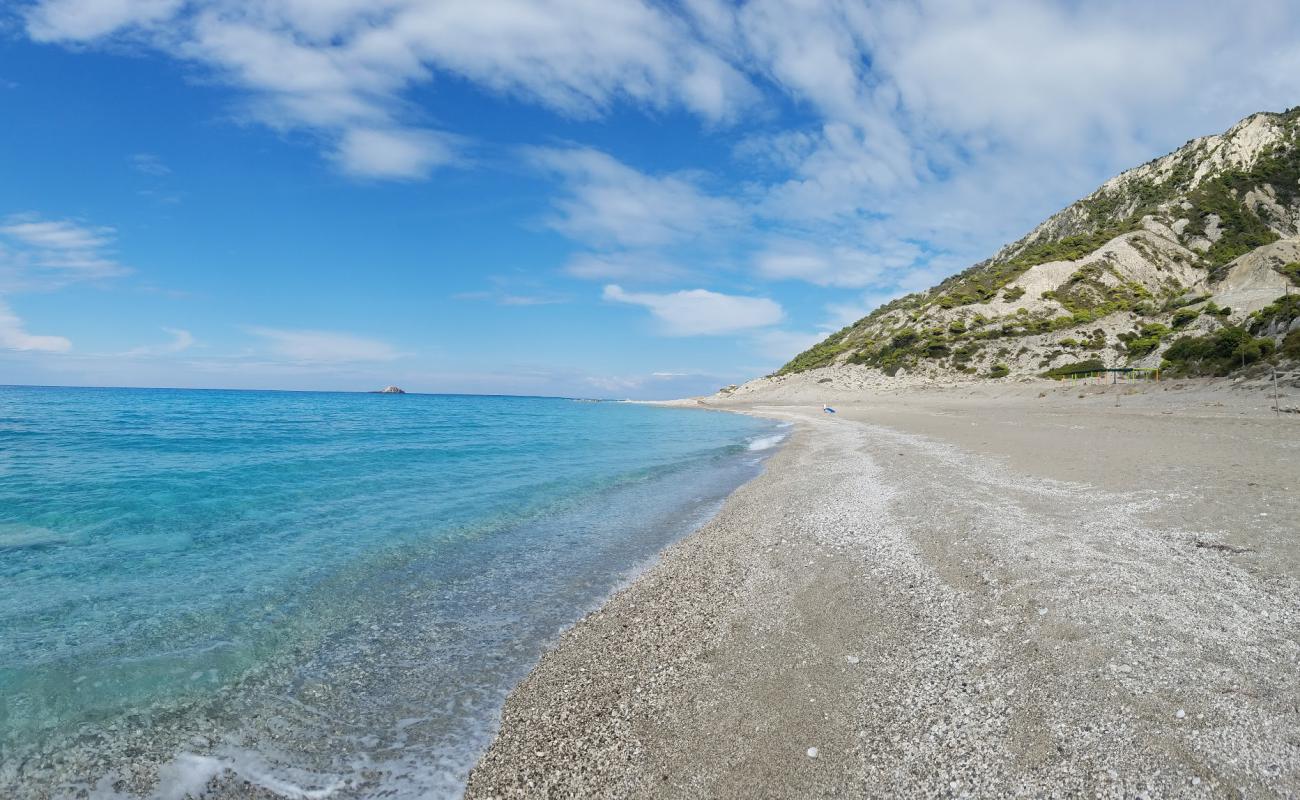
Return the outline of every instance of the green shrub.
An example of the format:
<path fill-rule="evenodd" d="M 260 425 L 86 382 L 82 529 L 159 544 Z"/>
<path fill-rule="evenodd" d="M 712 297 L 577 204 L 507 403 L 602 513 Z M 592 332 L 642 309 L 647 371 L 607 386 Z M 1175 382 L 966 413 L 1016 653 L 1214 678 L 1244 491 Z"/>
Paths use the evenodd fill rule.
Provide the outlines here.
<path fill-rule="evenodd" d="M 954 351 L 953 356 L 954 363 L 963 364 L 971 359 L 980 351 L 980 347 L 976 344 L 972 342 L 966 344 Z"/>
<path fill-rule="evenodd" d="M 1172 324 L 1174 328 L 1182 328 L 1194 321 L 1201 313 L 1197 310 L 1182 308 L 1175 312 L 1172 319 Z"/>
<path fill-rule="evenodd" d="M 1280 351 L 1281 355 L 1289 359 L 1296 360 L 1300 360 L 1300 330 L 1290 332 L 1284 339 Z"/>
<path fill-rule="evenodd" d="M 1197 337 L 1183 337 L 1174 342 L 1164 355 L 1168 370 L 1175 375 L 1211 375 L 1224 376 L 1236 369 L 1270 356 L 1275 348 L 1272 339 L 1253 337 L 1248 330 L 1235 326 L 1226 326 L 1211 334 Z"/>
<path fill-rule="evenodd" d="M 1277 271 L 1289 280 L 1293 285 L 1300 286 L 1300 262 L 1291 262 L 1280 267 L 1276 267 Z"/>
<path fill-rule="evenodd" d="M 1105 368 L 1104 364 L 1101 359 L 1095 358 L 1063 365 L 1052 369 L 1043 374 L 1046 377 L 1052 378 L 1065 377 L 1074 374 L 1094 372 Z"/>
<path fill-rule="evenodd" d="M 1002 294 L 1002 299 L 1006 302 L 1013 302 L 1021 298 L 1025 293 L 1024 287 L 1010 287 L 1005 289 Z"/>
<path fill-rule="evenodd" d="M 894 334 L 888 346 L 895 350 L 901 350 L 909 347 L 919 340 L 919 334 L 915 331 L 911 329 L 903 329 Z"/>
<path fill-rule="evenodd" d="M 1198 304 L 1210 298 L 1211 294 L 1196 294 L 1188 293 L 1176 297 L 1170 298 L 1165 305 L 1166 310 L 1185 307 Z"/>
<path fill-rule="evenodd" d="M 951 352 L 946 342 L 942 340 L 932 339 L 925 344 L 924 351 L 924 355 L 929 358 L 940 358 L 948 356 Z"/>
<path fill-rule="evenodd" d="M 1273 185 L 1279 203 L 1286 206 L 1296 194 L 1300 171 L 1300 149 L 1286 146 L 1269 148 L 1258 158 L 1250 171 L 1231 170 L 1203 183 L 1187 197 L 1193 207 L 1189 213 L 1190 223 L 1184 231 L 1184 235 L 1204 235 L 1208 216 L 1213 213 L 1219 217 L 1220 236 L 1205 254 L 1212 266 L 1222 266 L 1243 254 L 1280 238 L 1258 215 L 1242 203 L 1241 198 L 1252 189 L 1266 183 Z"/>
<path fill-rule="evenodd" d="M 990 378 L 999 378 L 1006 377 L 1010 372 L 1010 368 L 1005 364 L 1000 363 L 993 365 L 988 374 Z"/>
<path fill-rule="evenodd" d="M 1157 348 L 1160 342 L 1159 337 L 1137 337 L 1129 340 L 1126 344 L 1126 352 L 1132 358 L 1140 358 L 1150 353 Z"/>
<path fill-rule="evenodd" d="M 1289 326 L 1295 319 L 1300 318 L 1300 295 L 1289 295 L 1276 299 L 1273 303 L 1254 313 L 1251 317 L 1250 331 L 1257 334 L 1268 328 L 1275 326 L 1284 328 Z"/>
<path fill-rule="evenodd" d="M 851 329 L 851 325 L 842 329 L 806 351 L 798 355 L 776 373 L 780 375 L 800 372 L 831 364 L 839 354 L 847 349 L 844 339 Z"/>

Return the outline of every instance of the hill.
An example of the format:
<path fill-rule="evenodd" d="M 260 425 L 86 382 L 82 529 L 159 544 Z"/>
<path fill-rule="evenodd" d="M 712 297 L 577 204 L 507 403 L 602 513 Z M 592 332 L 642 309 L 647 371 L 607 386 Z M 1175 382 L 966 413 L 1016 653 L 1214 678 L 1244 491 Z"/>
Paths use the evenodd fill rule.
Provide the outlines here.
<path fill-rule="evenodd" d="M 1192 140 L 1171 153 L 1116 176 L 987 259 L 929 289 L 893 301 L 795 357 L 770 378 L 856 364 L 883 378 L 942 379 L 1060 374 L 1096 366 L 1162 367 L 1173 375 L 1226 374 L 1259 361 L 1300 360 L 1300 106 L 1286 112 L 1252 114 L 1222 134 Z"/>

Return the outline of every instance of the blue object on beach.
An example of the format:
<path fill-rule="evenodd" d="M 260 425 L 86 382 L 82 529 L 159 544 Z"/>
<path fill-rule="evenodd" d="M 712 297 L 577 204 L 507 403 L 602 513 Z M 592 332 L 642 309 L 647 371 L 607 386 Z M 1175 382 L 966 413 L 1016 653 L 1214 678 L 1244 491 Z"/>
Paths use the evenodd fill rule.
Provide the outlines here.
<path fill-rule="evenodd" d="M 825 413 L 834 414 L 837 412 L 832 408 L 826 405 L 824 405 L 823 409 Z"/>

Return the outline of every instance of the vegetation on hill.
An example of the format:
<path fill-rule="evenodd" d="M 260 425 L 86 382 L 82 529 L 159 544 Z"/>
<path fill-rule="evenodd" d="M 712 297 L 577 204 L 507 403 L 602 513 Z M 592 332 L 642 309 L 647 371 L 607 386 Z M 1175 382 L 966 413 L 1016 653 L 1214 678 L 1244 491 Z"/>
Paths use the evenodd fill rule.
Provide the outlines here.
<path fill-rule="evenodd" d="M 1300 236 L 1300 113 L 1299 108 L 1284 113 L 1252 115 L 1223 136 L 1194 140 L 1173 153 L 1125 173 L 1059 213 L 993 257 L 947 279 L 934 288 L 897 299 L 790 360 L 777 374 L 789 374 L 845 362 L 875 367 L 889 375 L 920 370 L 999 376 L 1023 369 L 1034 356 L 1049 373 L 1071 352 L 1093 350 L 1095 360 L 1139 361 L 1183 341 L 1171 362 L 1177 368 L 1218 370 L 1228 363 L 1219 360 L 1226 341 L 1215 328 L 1227 329 L 1227 310 L 1209 299 L 1234 259 L 1285 236 Z M 1064 261 L 1077 264 L 1064 280 L 1035 297 L 1015 281 L 1036 266 Z M 1300 261 L 1273 267 L 1300 286 Z M 1234 339 L 1232 353 L 1244 346 L 1249 364 L 1251 345 Z M 1253 159 L 1232 155 L 1253 146 Z M 1133 273 L 1135 257 L 1144 263 L 1142 274 Z M 1123 242 L 1125 256 L 1115 256 L 1116 242 Z M 1235 144 L 1234 135 L 1247 138 L 1247 145 Z"/>
<path fill-rule="evenodd" d="M 1163 370 L 1173 376 L 1198 376 L 1207 375 L 1224 376 L 1241 367 L 1245 367 L 1271 355 L 1276 347 L 1272 338 L 1255 338 L 1246 329 L 1236 326 L 1226 326 L 1213 333 L 1202 336 L 1180 338 L 1164 353 Z"/>

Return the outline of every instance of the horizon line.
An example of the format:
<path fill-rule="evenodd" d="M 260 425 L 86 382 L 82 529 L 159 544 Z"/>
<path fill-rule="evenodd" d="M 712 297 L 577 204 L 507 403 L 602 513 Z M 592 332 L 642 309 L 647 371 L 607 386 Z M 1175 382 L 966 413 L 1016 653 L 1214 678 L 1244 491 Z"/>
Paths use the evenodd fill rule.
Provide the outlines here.
<path fill-rule="evenodd" d="M 265 388 L 203 387 L 84 385 L 0 383 L 0 389 L 74 389 L 99 390 L 179 391 L 309 393 L 352 394 L 386 394 L 395 395 L 399 393 L 385 393 L 379 390 L 341 389 L 287 389 Z M 587 396 L 508 394 L 504 393 L 443 392 L 403 391 L 399 394 L 423 396 L 497 397 L 532 399 L 594 400 L 618 402 L 627 398 Z"/>

